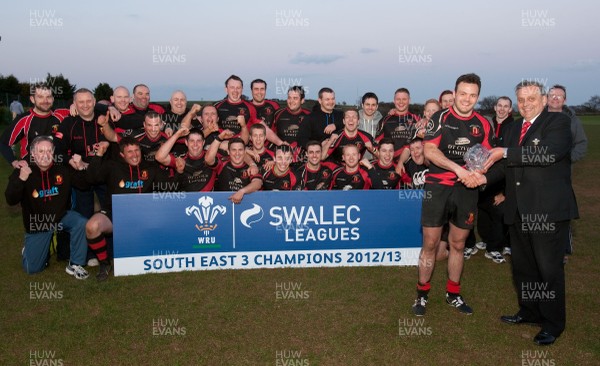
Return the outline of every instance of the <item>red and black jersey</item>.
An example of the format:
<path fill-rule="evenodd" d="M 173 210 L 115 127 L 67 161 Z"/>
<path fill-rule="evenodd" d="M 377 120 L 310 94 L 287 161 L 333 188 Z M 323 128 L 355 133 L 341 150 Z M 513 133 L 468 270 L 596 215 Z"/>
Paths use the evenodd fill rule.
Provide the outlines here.
<path fill-rule="evenodd" d="M 158 150 L 168 139 L 167 135 L 163 132 L 160 133 L 157 138 L 153 140 L 144 132 L 133 137 L 139 142 L 143 160 L 145 161 L 155 163 L 155 155 Z"/>
<path fill-rule="evenodd" d="M 425 177 L 428 171 L 429 171 L 429 167 L 424 164 L 417 164 L 413 159 L 409 159 L 405 164 L 406 172 L 411 180 L 410 183 L 411 184 L 410 189 L 423 189 L 425 182 Z"/>
<path fill-rule="evenodd" d="M 462 117 L 455 113 L 453 107 L 435 113 L 429 122 L 426 130 L 424 142 L 435 144 L 442 153 L 450 160 L 462 166 L 465 166 L 464 157 L 465 152 L 471 147 L 478 143 L 489 149 L 495 146 L 493 128 L 488 120 L 476 112 L 473 112 L 470 117 Z M 455 173 L 431 164 L 426 175 L 426 183 L 431 183 L 452 186 L 456 184 L 457 177 Z"/>
<path fill-rule="evenodd" d="M 14 160 L 14 156 L 10 147 L 20 142 L 19 157 L 24 160 L 29 154 L 29 145 L 34 138 L 38 136 L 54 136 L 58 129 L 61 121 L 69 115 L 69 110 L 65 109 L 58 109 L 53 111 L 47 115 L 40 115 L 36 113 L 31 108 L 30 111 L 16 117 L 11 124 L 4 131 L 0 139 L 0 144 L 2 147 L 2 154 L 10 164 Z"/>
<path fill-rule="evenodd" d="M 84 161 L 88 162 L 88 157 L 94 155 L 94 145 L 102 141 L 107 141 L 102 130 L 103 128 L 97 122 L 99 118 L 95 115 L 91 121 L 84 120 L 79 116 L 71 117 L 73 116 L 66 117 L 59 127 L 55 135 L 57 140 L 56 143 L 57 149 L 61 153 L 67 154 L 69 157 L 75 154 L 79 154 Z"/>
<path fill-rule="evenodd" d="M 280 176 L 276 174 L 273 168 L 265 173 L 263 177 L 263 185 L 262 189 L 266 191 L 278 190 L 283 191 L 295 190 L 298 184 L 298 180 L 295 174 L 292 169 L 288 169 L 286 173 Z"/>
<path fill-rule="evenodd" d="M 328 190 L 330 189 L 333 173 L 331 169 L 321 164 L 317 170 L 313 170 L 309 168 L 307 164 L 301 163 L 295 170 L 296 175 L 299 181 L 297 188 L 299 190 Z"/>
<path fill-rule="evenodd" d="M 287 108 L 287 107 L 276 112 L 273 123 L 272 129 L 280 139 L 288 143 L 293 147 L 298 147 L 298 132 L 306 116 L 310 114 L 310 111 L 302 108 L 298 111 L 294 113 Z"/>
<path fill-rule="evenodd" d="M 21 203 L 23 222 L 27 233 L 48 231 L 59 223 L 71 206 L 71 187 L 75 186 L 80 189 L 88 188 L 84 172 L 77 172 L 69 166 L 53 165 L 43 173 L 36 164 L 30 164 L 32 172 L 25 182 L 19 178 L 20 171 L 16 168 L 10 176 L 5 193 L 7 203 L 12 206 Z"/>
<path fill-rule="evenodd" d="M 116 132 L 125 136 L 129 136 L 136 130 L 142 129 L 145 117 L 148 112 L 153 111 L 161 115 L 165 113 L 164 108 L 158 104 L 150 103 L 146 109 L 140 109 L 131 102 L 127 110 L 121 113 L 121 118 L 115 122 Z"/>
<path fill-rule="evenodd" d="M 235 166 L 229 161 L 219 161 L 216 168 L 217 174 L 217 182 L 215 186 L 215 191 L 237 191 L 246 186 L 254 179 L 258 179 L 262 180 L 262 175 L 259 174 L 253 175 L 248 174 L 248 165 L 244 163 L 238 167 Z"/>
<path fill-rule="evenodd" d="M 395 164 L 385 167 L 381 165 L 379 161 L 372 161 L 371 163 L 373 167 L 367 171 L 372 184 L 371 189 L 398 189 L 400 186 L 401 177 L 395 170 Z"/>
<path fill-rule="evenodd" d="M 233 132 L 236 138 L 241 133 L 241 127 L 237 120 L 238 115 L 244 116 L 247 127 L 248 126 L 261 121 L 257 117 L 256 109 L 253 104 L 245 100 L 241 100 L 236 103 L 229 102 L 227 98 L 214 104 L 217 111 L 219 119 L 218 125 L 220 130 L 229 130 Z"/>
<path fill-rule="evenodd" d="M 394 151 L 395 149 L 394 157 L 397 158 L 401 155 L 402 151 L 407 147 L 416 134 L 416 124 L 419 120 L 419 116 L 409 112 L 401 116 L 395 115 L 388 115 L 380 120 L 376 140 L 378 142 L 383 138 L 391 138 L 394 142 Z"/>
<path fill-rule="evenodd" d="M 186 107 L 186 110 L 181 114 L 177 114 L 168 109 L 161 115 L 161 119 L 164 124 L 164 131 L 170 128 L 175 133 L 180 127 L 183 120 L 189 111 Z M 182 138 L 178 139 L 171 150 L 177 157 L 183 157 L 187 152 L 187 147 L 185 144 L 185 137 L 180 137 Z M 194 119 L 197 123 L 199 122 Z"/>
<path fill-rule="evenodd" d="M 339 136 L 328 149 L 329 160 L 333 161 L 338 165 L 342 163 L 342 159 L 343 147 L 347 145 L 353 144 L 357 146 L 359 151 L 360 156 L 361 160 L 367 150 L 366 145 L 368 141 L 375 147 L 375 142 L 373 137 L 369 133 L 359 130 L 358 129 L 356 135 L 352 137 L 348 136 L 344 129 Z"/>
<path fill-rule="evenodd" d="M 261 105 L 257 105 L 253 103 L 257 113 L 257 117 L 259 121 L 263 121 L 269 129 L 272 127 L 276 111 L 280 109 L 279 104 L 273 101 L 265 99 Z"/>
<path fill-rule="evenodd" d="M 89 181 L 94 184 L 106 183 L 107 188 L 107 192 L 103 206 L 103 209 L 110 211 L 112 208 L 112 194 L 119 194 L 142 193 L 149 193 L 161 191 L 167 191 L 172 186 L 166 172 L 158 168 L 156 165 L 143 161 L 138 166 L 132 166 L 121 160 L 117 161 L 113 160 L 102 160 L 102 158 L 97 156 L 92 156 L 87 171 Z"/>
<path fill-rule="evenodd" d="M 275 156 L 274 152 L 266 148 L 265 148 L 262 153 L 259 154 L 260 160 L 256 163 L 260 170 L 261 174 L 263 174 L 266 172 L 263 168 L 264 164 L 269 161 L 274 161 L 275 157 Z"/>
<path fill-rule="evenodd" d="M 216 178 L 216 167 L 211 167 L 206 164 L 204 157 L 204 152 L 199 158 L 193 158 L 186 154 L 183 158 L 185 161 L 185 165 L 183 173 L 176 173 L 175 180 L 178 185 L 178 190 L 182 191 L 191 192 L 199 191 L 208 192 L 214 189 Z M 176 156 L 170 153 L 170 160 L 169 167 L 176 169 Z"/>
<path fill-rule="evenodd" d="M 164 114 L 161 115 L 161 119 L 164 124 L 164 129 L 171 128 L 175 133 L 181 125 L 181 123 L 189 111 L 187 107 L 182 114 L 178 114 L 174 113 L 171 109 L 167 109 Z"/>
<path fill-rule="evenodd" d="M 371 188 L 371 181 L 367 172 L 360 166 L 356 172 L 350 172 L 346 171 L 345 167 L 341 167 L 334 171 L 331 183 L 331 190 L 367 190 Z"/>

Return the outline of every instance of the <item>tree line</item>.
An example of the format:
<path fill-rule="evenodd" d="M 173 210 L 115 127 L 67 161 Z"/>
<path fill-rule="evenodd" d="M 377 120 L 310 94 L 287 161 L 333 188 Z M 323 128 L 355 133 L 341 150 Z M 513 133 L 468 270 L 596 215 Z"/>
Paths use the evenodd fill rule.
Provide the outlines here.
<path fill-rule="evenodd" d="M 32 84 L 44 82 L 52 89 L 55 97 L 55 106 L 65 106 L 72 100 L 76 85 L 70 83 L 69 79 L 60 74 L 56 75 L 52 75 L 48 73 L 45 79 L 31 79 L 28 81 L 19 81 L 13 74 L 6 76 L 0 74 L 0 106 L 8 106 L 12 101 L 16 99 L 27 105 L 29 104 L 29 97 Z M 574 106 L 570 106 L 579 114 L 594 114 L 600 112 L 600 95 L 594 95 L 586 102 L 580 105 Z M 478 103 L 478 112 L 485 114 L 494 114 L 494 106 L 498 97 L 493 95 L 481 98 Z M 107 83 L 100 82 L 92 91 L 97 101 L 109 100 L 112 93 L 112 87 Z M 380 102 L 380 108 L 383 114 L 393 107 L 393 103 Z M 423 108 L 423 104 L 411 104 L 411 112 L 420 114 Z M 285 105 L 285 101 L 279 101 L 281 105 Z M 345 101 L 341 106 L 346 106 Z M 315 103 L 307 103 L 309 106 Z"/>

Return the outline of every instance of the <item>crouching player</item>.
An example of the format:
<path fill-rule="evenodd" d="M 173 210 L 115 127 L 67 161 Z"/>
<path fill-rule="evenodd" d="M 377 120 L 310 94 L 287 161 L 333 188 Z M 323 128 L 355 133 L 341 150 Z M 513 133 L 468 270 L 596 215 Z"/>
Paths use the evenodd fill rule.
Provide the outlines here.
<path fill-rule="evenodd" d="M 89 220 L 86 226 L 86 234 L 88 245 L 94 252 L 100 262 L 100 267 L 97 276 L 98 281 L 103 281 L 107 279 L 112 268 L 111 262 L 108 256 L 105 235 L 113 232 L 112 215 L 112 194 L 149 193 L 156 191 L 156 187 L 169 187 L 167 173 L 156 164 L 143 161 L 139 142 L 131 137 L 124 137 L 119 143 L 120 156 L 122 160 L 118 161 L 112 160 L 103 160 L 102 157 L 106 152 L 109 143 L 100 143 L 95 156 L 90 158 L 90 163 L 88 169 L 88 179 L 95 183 L 107 183 L 107 195 L 101 211 L 93 215 Z"/>
<path fill-rule="evenodd" d="M 76 186 L 80 189 L 88 189 L 84 173 L 79 173 L 67 166 L 54 164 L 54 146 L 52 138 L 48 136 L 38 136 L 32 140 L 30 152 L 30 163 L 15 169 L 11 175 L 5 192 L 6 200 L 9 205 L 21 204 L 23 221 L 25 228 L 25 245 L 22 252 L 22 261 L 23 269 L 29 274 L 43 271 L 47 264 L 50 243 L 54 230 L 64 230 L 70 233 L 70 261 L 66 268 L 66 272 L 78 279 L 84 279 L 88 278 L 88 272 L 82 267 L 86 262 L 87 247 L 85 237 L 85 231 L 86 219 L 78 213 L 69 209 L 71 205 L 71 187 Z M 76 166 L 74 159 L 79 161 L 81 157 L 76 155 L 69 162 L 72 166 Z"/>

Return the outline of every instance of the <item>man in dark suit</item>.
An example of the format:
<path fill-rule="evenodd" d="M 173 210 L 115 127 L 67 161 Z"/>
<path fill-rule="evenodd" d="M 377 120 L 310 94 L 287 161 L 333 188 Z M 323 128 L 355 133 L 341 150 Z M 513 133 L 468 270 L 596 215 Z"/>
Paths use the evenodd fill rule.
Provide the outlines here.
<path fill-rule="evenodd" d="M 561 113 L 552 113 L 544 109 L 547 103 L 547 96 L 542 83 L 524 81 L 516 86 L 517 103 L 522 119 L 515 122 L 506 136 L 504 147 L 492 149 L 486 168 L 492 166 L 479 183 L 495 182 L 505 175 L 506 183 L 504 221 L 508 224 L 512 250 L 512 266 L 513 278 L 517 291 L 519 310 L 515 315 L 507 315 L 500 317 L 503 322 L 511 324 L 533 323 L 541 326 L 541 331 L 533 338 L 537 345 L 548 345 L 554 343 L 564 330 L 566 321 L 565 298 L 565 281 L 563 259 L 565 246 L 569 239 L 570 220 L 579 217 L 574 193 L 571 184 L 571 134 L 569 117 Z M 499 164 L 491 165 L 501 160 Z"/>

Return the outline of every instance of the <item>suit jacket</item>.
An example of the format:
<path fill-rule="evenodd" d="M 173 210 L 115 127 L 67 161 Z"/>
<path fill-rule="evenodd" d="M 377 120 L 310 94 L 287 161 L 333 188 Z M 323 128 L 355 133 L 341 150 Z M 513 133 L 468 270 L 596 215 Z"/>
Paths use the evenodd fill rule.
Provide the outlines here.
<path fill-rule="evenodd" d="M 519 218 L 524 221 L 523 216 L 530 215 L 526 220 L 534 220 L 548 222 L 556 222 L 578 218 L 578 209 L 571 182 L 571 166 L 570 153 L 572 144 L 570 122 L 569 117 L 561 113 L 554 113 L 544 110 L 529 128 L 521 145 L 519 140 L 523 119 L 515 121 L 505 135 L 504 147 L 508 148 L 507 153 L 507 158 L 500 163 L 497 168 L 489 172 L 488 181 L 493 182 L 501 178 L 504 173 L 506 179 L 504 220 L 506 224 L 514 224 Z"/>

